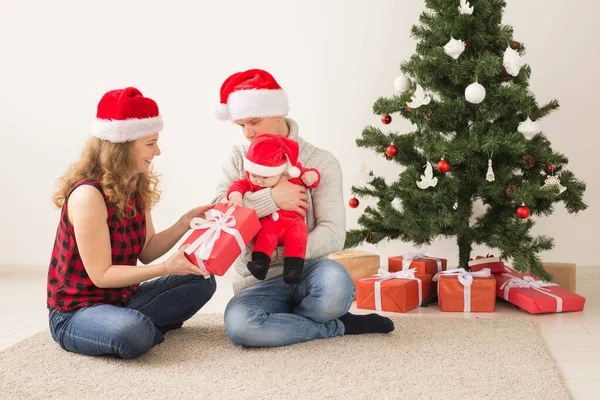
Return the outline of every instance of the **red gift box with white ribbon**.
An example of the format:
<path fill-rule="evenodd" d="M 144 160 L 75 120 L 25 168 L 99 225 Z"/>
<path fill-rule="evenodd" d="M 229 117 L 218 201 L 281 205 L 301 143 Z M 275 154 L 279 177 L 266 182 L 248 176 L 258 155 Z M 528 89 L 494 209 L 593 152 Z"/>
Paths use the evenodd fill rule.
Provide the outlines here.
<path fill-rule="evenodd" d="M 434 276 L 433 281 L 437 283 L 438 303 L 442 312 L 495 312 L 496 290 L 495 278 L 488 269 L 475 272 L 468 272 L 462 268 L 453 270 L 440 272 Z"/>
<path fill-rule="evenodd" d="M 404 270 L 393 273 L 388 272 L 380 269 L 378 274 L 372 277 L 360 279 L 356 281 L 357 298 L 357 308 L 374 310 L 378 311 L 401 312 L 407 312 L 418 307 L 422 304 L 423 300 L 428 298 L 431 285 L 431 275 L 420 275 L 415 273 L 415 269 Z"/>
<path fill-rule="evenodd" d="M 185 256 L 194 264 L 203 270 L 215 275 L 223 276 L 236 259 L 259 231 L 261 227 L 258 217 L 254 209 L 242 207 L 228 207 L 225 203 L 221 203 L 206 212 L 206 219 L 194 218 L 191 223 L 191 227 L 194 231 L 186 239 L 181 247 L 189 243 L 189 245 L 184 252 Z"/>
<path fill-rule="evenodd" d="M 442 258 L 430 257 L 428 252 L 410 252 L 402 256 L 393 256 L 388 258 L 388 272 L 396 272 L 411 269 L 416 269 L 416 274 L 425 274 L 434 275 L 439 272 L 447 270 L 447 260 Z"/>
<path fill-rule="evenodd" d="M 532 314 L 583 311 L 585 303 L 585 298 L 562 287 L 554 283 L 538 280 L 534 277 L 528 274 L 523 274 L 506 267 L 504 273 L 496 275 L 497 289 L 497 296 L 502 298 L 524 310 Z"/>
<path fill-rule="evenodd" d="M 471 260 L 468 262 L 469 270 L 475 272 L 480 271 L 486 268 L 489 269 L 492 274 L 496 274 L 505 272 L 505 265 L 500 257 L 495 257 L 492 255 L 488 255 L 484 257 L 482 256 L 477 256 L 475 260 Z"/>

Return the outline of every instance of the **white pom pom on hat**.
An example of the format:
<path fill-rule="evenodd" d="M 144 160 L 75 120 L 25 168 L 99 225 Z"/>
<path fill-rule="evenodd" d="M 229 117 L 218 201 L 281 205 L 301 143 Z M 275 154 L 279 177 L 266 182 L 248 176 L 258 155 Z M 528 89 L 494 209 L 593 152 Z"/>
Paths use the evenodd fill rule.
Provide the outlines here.
<path fill-rule="evenodd" d="M 220 104 L 213 109 L 213 113 L 216 117 L 218 119 L 222 121 L 228 120 L 229 118 L 229 110 L 227 105 L 225 104 Z"/>
<path fill-rule="evenodd" d="M 295 166 L 291 166 L 288 170 L 288 175 L 293 178 L 296 178 L 300 176 L 300 170 L 299 168 Z"/>

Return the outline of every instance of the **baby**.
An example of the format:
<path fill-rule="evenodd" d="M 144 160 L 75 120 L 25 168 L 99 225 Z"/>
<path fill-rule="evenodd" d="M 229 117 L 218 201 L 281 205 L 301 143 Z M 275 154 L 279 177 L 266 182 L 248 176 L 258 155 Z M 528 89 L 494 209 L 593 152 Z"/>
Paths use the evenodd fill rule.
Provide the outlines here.
<path fill-rule="evenodd" d="M 274 186 L 283 177 L 292 183 L 304 186 L 309 189 L 316 188 L 320 181 L 320 174 L 316 169 L 304 168 L 298 161 L 299 147 L 297 142 L 278 134 L 264 133 L 255 138 L 248 148 L 244 162 L 244 168 L 247 174 L 246 178 L 235 181 L 228 190 L 227 197 L 229 205 L 243 206 L 243 197 L 246 192 L 252 192 Z M 281 210 L 261 219 L 261 229 L 257 235 L 252 257 L 247 266 L 252 275 L 259 280 L 265 280 L 271 261 L 271 256 L 278 245 L 284 245 L 283 276 L 285 283 L 290 284 L 299 283 L 304 264 L 308 235 L 308 228 L 302 216 L 294 211 Z"/>

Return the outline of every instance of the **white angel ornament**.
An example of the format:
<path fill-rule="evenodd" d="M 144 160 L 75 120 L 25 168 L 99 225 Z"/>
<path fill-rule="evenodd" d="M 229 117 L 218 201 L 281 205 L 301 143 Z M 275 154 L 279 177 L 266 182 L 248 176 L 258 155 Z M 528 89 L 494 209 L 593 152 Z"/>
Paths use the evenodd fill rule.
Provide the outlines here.
<path fill-rule="evenodd" d="M 431 100 L 431 96 L 427 95 L 425 95 L 424 91 L 421 85 L 417 84 L 416 89 L 414 93 L 411 98 L 411 101 L 406 103 L 408 107 L 414 109 L 418 108 L 423 105 L 427 105 L 429 104 Z"/>
<path fill-rule="evenodd" d="M 433 177 L 433 169 L 432 164 L 428 161 L 425 168 L 425 172 L 424 175 L 421 175 L 421 181 L 417 181 L 417 186 L 421 189 L 426 189 L 430 187 L 434 187 L 437 185 L 438 179 L 437 177 Z"/>
<path fill-rule="evenodd" d="M 460 5 L 458 8 L 460 14 L 467 15 L 472 15 L 474 8 L 475 7 L 470 6 L 470 3 L 465 0 L 460 0 Z"/>

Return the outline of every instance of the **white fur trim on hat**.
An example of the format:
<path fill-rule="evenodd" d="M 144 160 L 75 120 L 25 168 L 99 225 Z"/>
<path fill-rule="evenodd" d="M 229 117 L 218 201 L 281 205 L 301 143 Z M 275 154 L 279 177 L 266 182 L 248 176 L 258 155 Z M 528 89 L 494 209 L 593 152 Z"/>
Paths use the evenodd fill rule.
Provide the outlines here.
<path fill-rule="evenodd" d="M 95 119 L 93 127 L 93 134 L 100 139 L 106 140 L 115 143 L 119 143 L 131 141 L 160 132 L 163 128 L 163 121 L 161 116 L 151 118 L 119 120 L 113 120 Z"/>
<path fill-rule="evenodd" d="M 275 117 L 288 115 L 289 110 L 289 106 L 286 93 L 282 90 L 248 89 L 250 90 L 239 90 L 231 93 L 228 97 L 227 104 L 230 120 L 235 121 L 248 118 Z"/>
<path fill-rule="evenodd" d="M 268 177 L 276 176 L 281 174 L 287 169 L 288 165 L 287 163 L 279 166 L 273 167 L 266 166 L 254 163 L 246 158 L 244 158 L 244 168 L 246 171 L 259 176 Z"/>

